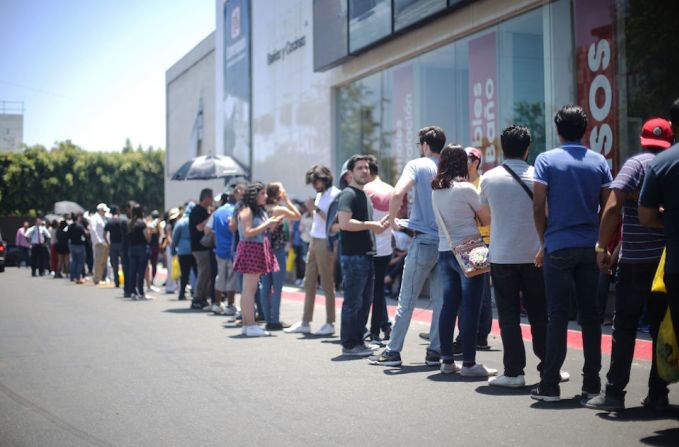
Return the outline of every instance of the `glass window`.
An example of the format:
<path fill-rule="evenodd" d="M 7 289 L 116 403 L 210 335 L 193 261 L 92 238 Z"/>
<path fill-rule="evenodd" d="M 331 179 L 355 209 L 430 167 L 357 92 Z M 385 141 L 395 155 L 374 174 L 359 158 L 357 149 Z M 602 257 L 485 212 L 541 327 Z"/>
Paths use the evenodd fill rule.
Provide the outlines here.
<path fill-rule="evenodd" d="M 381 39 L 391 34 L 392 9 L 390 0 L 349 0 L 349 46 L 350 52 L 354 52 L 380 40 Z"/>
<path fill-rule="evenodd" d="M 446 0 L 394 0 L 394 29 L 397 31 L 417 22 L 438 12 L 446 8 Z"/>
<path fill-rule="evenodd" d="M 328 67 L 334 63 L 339 62 L 348 55 L 347 22 L 347 0 L 314 0 L 313 8 L 314 28 L 314 69 L 317 71 Z"/>

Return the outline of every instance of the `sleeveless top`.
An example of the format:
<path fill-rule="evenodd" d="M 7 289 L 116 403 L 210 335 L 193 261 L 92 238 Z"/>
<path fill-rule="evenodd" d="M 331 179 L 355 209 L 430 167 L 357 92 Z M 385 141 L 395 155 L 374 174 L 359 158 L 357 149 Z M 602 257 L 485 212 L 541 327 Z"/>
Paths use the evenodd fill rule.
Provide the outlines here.
<path fill-rule="evenodd" d="M 268 229 L 262 232 L 254 237 L 246 238 L 244 232 L 244 228 L 238 215 L 238 224 L 239 240 L 244 242 L 247 241 L 262 243 L 264 242 L 264 238 L 268 232 Z M 257 216 L 253 216 L 252 227 L 256 227 L 260 225 L 269 218 L 265 211 L 263 211 Z"/>

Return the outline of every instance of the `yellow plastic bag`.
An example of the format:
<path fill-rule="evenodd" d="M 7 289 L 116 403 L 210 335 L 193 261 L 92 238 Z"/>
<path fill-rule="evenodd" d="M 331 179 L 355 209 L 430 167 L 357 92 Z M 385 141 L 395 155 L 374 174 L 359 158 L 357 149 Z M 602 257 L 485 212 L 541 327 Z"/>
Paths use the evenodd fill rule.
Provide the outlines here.
<path fill-rule="evenodd" d="M 174 255 L 176 256 L 172 256 L 171 269 L 171 279 L 175 281 L 179 280 L 181 277 L 181 273 L 179 263 L 178 256 Z"/>
<path fill-rule="evenodd" d="M 288 272 L 292 272 L 295 270 L 295 266 L 296 256 L 294 249 L 291 248 L 288 252 L 286 270 Z"/>
<path fill-rule="evenodd" d="M 652 292 L 667 293 L 667 290 L 664 281 L 664 270 L 666 255 L 665 249 L 664 249 L 655 274 L 652 285 Z"/>
<path fill-rule="evenodd" d="M 669 306 L 660 327 L 656 347 L 656 356 L 658 375 L 667 382 L 671 383 L 679 381 L 679 345 L 672 321 Z"/>

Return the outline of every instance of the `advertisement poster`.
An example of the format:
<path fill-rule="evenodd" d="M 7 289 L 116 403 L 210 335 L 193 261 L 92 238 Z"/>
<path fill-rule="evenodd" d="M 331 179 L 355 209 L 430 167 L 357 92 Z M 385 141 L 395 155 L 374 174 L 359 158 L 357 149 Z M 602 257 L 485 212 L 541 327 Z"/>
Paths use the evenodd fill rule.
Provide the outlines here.
<path fill-rule="evenodd" d="M 247 168 L 251 167 L 250 152 L 250 110 L 251 104 L 250 77 L 250 0 L 226 0 L 224 7 L 224 40 L 225 44 L 224 79 L 224 140 L 225 154 L 230 155 Z"/>
<path fill-rule="evenodd" d="M 616 82 L 616 56 L 614 28 L 615 13 L 613 0 L 576 0 L 574 4 L 575 18 L 575 41 L 577 81 L 577 102 L 584 108 L 589 118 L 589 125 L 582 143 L 606 157 L 612 170 L 617 172 L 619 138 L 617 121 L 618 93 Z"/>
<path fill-rule="evenodd" d="M 415 129 L 414 80 L 414 69 L 412 64 L 407 64 L 399 68 L 396 68 L 393 73 L 392 100 L 392 116 L 393 122 L 392 149 L 394 156 L 394 176 L 398 176 L 407 162 L 412 159 L 419 157 L 416 145 L 418 141 L 417 133 Z"/>
<path fill-rule="evenodd" d="M 469 41 L 469 99 L 470 133 L 473 146 L 481 150 L 483 155 L 482 166 L 484 172 L 498 165 L 500 152 L 498 125 L 499 127 L 497 85 L 497 34 L 493 32 Z"/>

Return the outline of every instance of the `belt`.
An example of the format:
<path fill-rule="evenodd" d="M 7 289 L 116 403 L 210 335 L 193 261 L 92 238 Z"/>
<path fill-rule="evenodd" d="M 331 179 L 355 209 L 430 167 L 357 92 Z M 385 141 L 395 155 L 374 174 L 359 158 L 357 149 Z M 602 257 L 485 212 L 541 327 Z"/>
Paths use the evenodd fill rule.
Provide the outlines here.
<path fill-rule="evenodd" d="M 402 228 L 401 231 L 411 237 L 415 237 L 426 234 L 423 232 L 406 228 Z"/>

